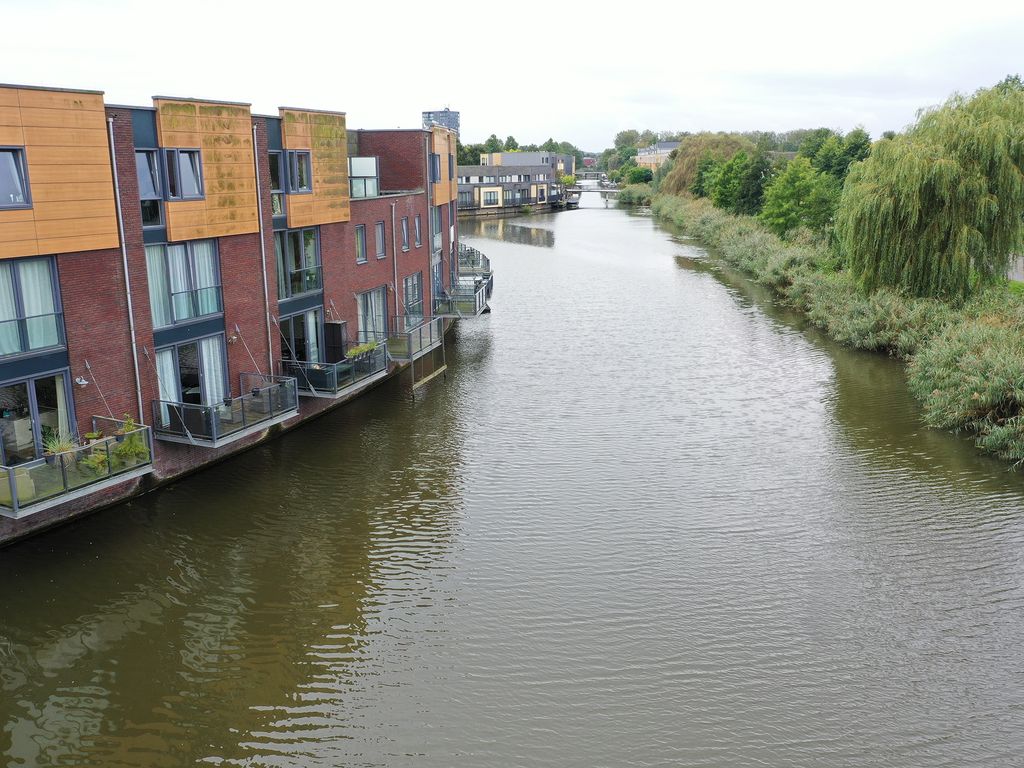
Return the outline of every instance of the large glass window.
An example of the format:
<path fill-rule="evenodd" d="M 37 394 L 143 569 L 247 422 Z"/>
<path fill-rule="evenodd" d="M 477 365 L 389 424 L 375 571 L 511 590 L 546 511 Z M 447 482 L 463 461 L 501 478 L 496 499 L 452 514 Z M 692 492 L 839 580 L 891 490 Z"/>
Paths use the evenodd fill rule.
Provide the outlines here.
<path fill-rule="evenodd" d="M 432 247 L 434 251 L 439 251 L 442 247 L 442 213 L 440 205 L 432 207 Z"/>
<path fill-rule="evenodd" d="M 386 285 L 357 295 L 358 325 L 358 343 L 364 343 L 383 340 L 387 333 L 387 310 Z"/>
<path fill-rule="evenodd" d="M 158 159 L 159 152 L 155 149 L 149 150 L 136 150 L 135 155 L 143 227 L 162 225 L 162 200 L 163 196 Z"/>
<path fill-rule="evenodd" d="M 74 424 L 66 391 L 67 375 L 63 372 L 27 380 L 0 385 L 0 464 L 11 466 L 38 458 L 42 455 L 48 438 L 72 435 Z"/>
<path fill-rule="evenodd" d="M 164 167 L 166 182 L 166 194 L 168 200 L 201 199 L 204 194 L 200 150 L 196 149 L 164 149 Z"/>
<path fill-rule="evenodd" d="M 25 208 L 31 205 L 26 167 L 24 149 L 13 147 L 0 147 L 0 209 L 7 208 Z"/>
<path fill-rule="evenodd" d="M 55 266 L 51 258 L 32 258 L 0 261 L 0 356 L 64 346 L 64 331 L 56 285 Z"/>
<path fill-rule="evenodd" d="M 223 333 L 201 339 L 163 348 L 156 350 L 156 362 L 160 399 L 165 403 L 181 403 L 210 406 L 222 402 L 229 392 L 227 377 L 227 367 Z M 170 410 L 163 404 L 160 410 L 161 425 L 166 426 L 170 421 Z"/>
<path fill-rule="evenodd" d="M 311 155 L 310 151 L 295 151 L 291 150 L 287 152 L 289 171 L 289 194 L 312 193 L 312 178 Z"/>
<path fill-rule="evenodd" d="M 285 201 L 284 174 L 283 165 L 284 161 L 282 152 L 270 152 L 269 157 L 272 212 L 273 215 L 281 215 L 285 213 Z"/>
<path fill-rule="evenodd" d="M 161 328 L 202 316 L 217 314 L 222 311 L 222 302 L 218 255 L 214 240 L 198 240 L 180 244 L 154 245 L 146 246 L 147 272 L 152 315 L 154 328 Z"/>
<path fill-rule="evenodd" d="M 381 259 L 385 258 L 386 254 L 385 229 L 385 225 L 383 221 L 375 223 L 375 252 L 376 258 Z"/>
<path fill-rule="evenodd" d="M 275 232 L 275 242 L 278 288 L 278 298 L 282 299 L 322 289 L 322 272 L 320 263 L 318 227 Z"/>
<path fill-rule="evenodd" d="M 379 196 L 378 166 L 377 157 L 350 157 L 349 164 L 350 196 L 354 198 L 367 198 Z"/>
<path fill-rule="evenodd" d="M 441 180 L 440 165 L 440 155 L 436 153 L 430 153 L 430 178 L 431 182 L 437 182 Z"/>
<path fill-rule="evenodd" d="M 483 205 L 498 205 L 498 191 L 484 191 Z"/>
<path fill-rule="evenodd" d="M 318 307 L 299 314 L 283 318 L 279 322 L 282 345 L 282 359 L 287 360 L 294 360 L 302 362 L 323 362 L 322 352 L 323 348 L 322 337 L 322 308 Z"/>
<path fill-rule="evenodd" d="M 465 208 L 472 208 L 473 194 L 471 191 L 460 191 L 458 194 L 458 205 Z"/>
<path fill-rule="evenodd" d="M 357 263 L 365 263 L 367 260 L 365 225 L 360 224 L 355 226 L 355 236 L 356 258 Z"/>
<path fill-rule="evenodd" d="M 407 327 L 413 327 L 421 322 L 423 317 L 423 290 L 422 271 L 404 278 L 404 307 Z"/>

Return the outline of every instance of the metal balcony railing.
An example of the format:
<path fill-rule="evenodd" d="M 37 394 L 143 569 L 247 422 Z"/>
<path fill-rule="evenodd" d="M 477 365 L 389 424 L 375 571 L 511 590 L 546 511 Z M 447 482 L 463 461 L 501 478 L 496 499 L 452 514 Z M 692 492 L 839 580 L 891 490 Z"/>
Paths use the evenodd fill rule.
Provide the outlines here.
<path fill-rule="evenodd" d="M 443 339 L 444 319 L 440 317 L 418 317 L 398 316 L 393 318 L 392 330 L 387 342 L 388 353 L 392 359 L 403 361 L 414 360 L 440 346 Z"/>
<path fill-rule="evenodd" d="M 481 315 L 486 309 L 493 277 L 466 280 L 458 282 L 441 295 L 435 298 L 435 315 L 462 317 L 469 317 Z"/>
<path fill-rule="evenodd" d="M 388 370 L 388 350 L 386 344 L 381 343 L 372 349 L 359 352 L 361 345 L 352 346 L 356 353 L 347 355 L 345 360 L 329 363 L 289 360 L 280 360 L 280 369 L 285 376 L 294 377 L 300 395 L 331 398 L 340 397 L 357 385 Z"/>
<path fill-rule="evenodd" d="M 152 404 L 155 436 L 159 439 L 212 447 L 225 445 L 298 415 L 297 382 L 292 376 L 267 376 L 255 373 L 244 373 L 240 375 L 242 394 L 238 397 L 225 397 L 222 402 L 206 405 L 156 400 Z"/>
<path fill-rule="evenodd" d="M 152 432 L 149 426 L 94 416 L 92 438 L 68 450 L 12 466 L 0 466 L 0 515 L 15 518 L 24 517 L 80 497 L 106 489 L 115 485 L 151 472 L 153 455 Z"/>

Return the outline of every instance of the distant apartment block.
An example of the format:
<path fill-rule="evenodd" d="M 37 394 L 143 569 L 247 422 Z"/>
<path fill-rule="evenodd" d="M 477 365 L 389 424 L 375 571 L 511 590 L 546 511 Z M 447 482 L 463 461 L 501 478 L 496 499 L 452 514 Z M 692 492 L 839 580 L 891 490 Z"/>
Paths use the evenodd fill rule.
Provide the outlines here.
<path fill-rule="evenodd" d="M 422 127 L 428 129 L 433 126 L 441 126 L 450 129 L 458 136 L 460 129 L 460 112 L 446 108 L 442 110 L 430 111 L 422 111 Z"/>
<path fill-rule="evenodd" d="M 639 167 L 644 167 L 655 170 L 668 160 L 670 153 L 681 144 L 677 141 L 670 142 L 659 142 L 649 147 L 639 149 L 636 158 L 636 162 Z"/>

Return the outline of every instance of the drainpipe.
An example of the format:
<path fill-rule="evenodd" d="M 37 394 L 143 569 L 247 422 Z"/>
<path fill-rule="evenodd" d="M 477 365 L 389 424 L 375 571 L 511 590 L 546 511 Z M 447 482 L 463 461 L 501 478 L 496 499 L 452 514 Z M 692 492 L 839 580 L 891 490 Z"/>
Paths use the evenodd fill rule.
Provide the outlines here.
<path fill-rule="evenodd" d="M 396 224 L 396 203 L 392 201 L 391 206 L 392 240 L 394 280 L 393 284 L 393 288 L 395 296 L 396 322 L 396 332 L 398 331 L 397 322 L 399 300 L 399 295 L 397 290 L 398 270 L 397 258 L 398 259 Z"/>
<path fill-rule="evenodd" d="M 144 424 L 146 420 L 144 415 L 134 317 L 127 250 L 124 231 L 124 225 L 114 140 L 113 117 L 107 117 L 108 139 L 110 151 L 120 246 L 125 284 L 129 329 L 131 340 L 133 365 L 139 417 L 139 423 Z"/>
<path fill-rule="evenodd" d="M 256 182 L 256 191 L 258 215 L 262 281 L 264 297 L 268 353 L 268 372 L 272 377 L 274 372 L 271 321 L 271 313 L 269 303 L 269 293 L 266 260 L 265 235 L 262 208 L 262 196 L 260 178 L 260 172 L 257 149 L 257 130 L 254 124 L 252 128 L 254 161 L 254 167 Z"/>

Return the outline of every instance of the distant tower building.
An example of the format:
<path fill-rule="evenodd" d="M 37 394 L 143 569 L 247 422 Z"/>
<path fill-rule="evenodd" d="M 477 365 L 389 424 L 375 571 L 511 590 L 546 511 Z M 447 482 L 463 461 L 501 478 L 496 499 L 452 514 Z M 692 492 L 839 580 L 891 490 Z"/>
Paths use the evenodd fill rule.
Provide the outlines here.
<path fill-rule="evenodd" d="M 460 128 L 460 112 L 446 108 L 442 110 L 422 112 L 422 123 L 424 128 L 428 128 L 432 125 L 440 125 L 448 128 L 454 131 L 458 136 Z"/>

